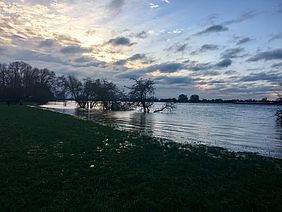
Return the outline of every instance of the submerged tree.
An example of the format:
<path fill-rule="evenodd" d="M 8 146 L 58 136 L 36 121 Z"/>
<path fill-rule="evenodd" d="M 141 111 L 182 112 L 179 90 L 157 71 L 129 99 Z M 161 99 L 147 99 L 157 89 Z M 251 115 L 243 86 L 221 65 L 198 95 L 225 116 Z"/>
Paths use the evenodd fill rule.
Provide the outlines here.
<path fill-rule="evenodd" d="M 98 79 L 93 81 L 91 78 L 87 78 L 81 81 L 73 76 L 69 76 L 64 79 L 64 85 L 69 94 L 78 104 L 80 108 L 92 109 L 96 104 L 101 103 L 103 111 L 115 110 L 119 104 L 118 100 L 122 97 L 122 93 L 114 83 L 106 80 L 102 80 Z"/>
<path fill-rule="evenodd" d="M 137 106 L 141 106 L 143 110 L 144 113 L 149 113 L 150 111 L 150 107 L 154 104 L 153 99 L 154 101 L 154 95 L 155 91 L 154 82 L 150 79 L 144 79 L 140 78 L 142 79 L 132 79 L 136 82 L 130 87 L 129 88 L 130 90 L 129 95 L 131 100 L 134 101 Z"/>

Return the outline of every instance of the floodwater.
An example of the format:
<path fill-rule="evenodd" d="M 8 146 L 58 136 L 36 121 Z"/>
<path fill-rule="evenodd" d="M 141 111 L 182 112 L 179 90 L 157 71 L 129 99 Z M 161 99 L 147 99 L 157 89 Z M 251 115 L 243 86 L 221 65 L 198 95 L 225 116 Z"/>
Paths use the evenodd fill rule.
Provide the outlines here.
<path fill-rule="evenodd" d="M 250 105 L 228 104 L 176 104 L 176 109 L 170 113 L 161 113 L 143 114 L 141 111 L 105 112 L 77 110 L 75 102 L 68 102 L 66 107 L 61 103 L 50 102 L 42 107 L 60 112 L 73 115 L 99 123 L 116 127 L 116 128 L 143 133 L 153 136 L 172 140 L 181 143 L 200 144 L 223 147 L 231 151 L 242 152 L 252 152 L 271 157 L 282 158 L 282 123 L 277 121 L 274 115 L 278 107 L 273 105 Z M 161 103 L 156 103 L 154 107 L 157 108 L 161 106 Z"/>

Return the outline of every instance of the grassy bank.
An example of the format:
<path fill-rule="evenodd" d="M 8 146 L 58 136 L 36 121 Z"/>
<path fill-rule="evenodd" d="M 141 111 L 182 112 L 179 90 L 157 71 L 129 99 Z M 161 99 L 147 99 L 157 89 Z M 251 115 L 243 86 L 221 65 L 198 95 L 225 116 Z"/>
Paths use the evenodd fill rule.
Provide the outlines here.
<path fill-rule="evenodd" d="M 99 211 L 221 211 L 282 211 L 282 161 L 253 155 L 238 155 L 224 151 L 218 148 L 194 147 L 170 143 L 163 144 L 151 138 L 123 132 L 65 115 L 23 106 L 8 107 L 0 104 L 0 211 L 50 211 L 80 211 L 84 210 Z"/>

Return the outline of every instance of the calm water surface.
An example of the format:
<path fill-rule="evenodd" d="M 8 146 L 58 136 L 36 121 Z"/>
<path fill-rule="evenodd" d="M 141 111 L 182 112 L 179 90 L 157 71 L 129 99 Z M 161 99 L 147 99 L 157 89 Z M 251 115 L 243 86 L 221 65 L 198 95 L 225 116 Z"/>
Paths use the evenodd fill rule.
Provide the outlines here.
<path fill-rule="evenodd" d="M 281 123 L 277 122 L 276 118 L 274 114 L 278 107 L 271 105 L 247 105 L 225 104 L 177 104 L 176 110 L 171 113 L 166 113 L 144 114 L 137 111 L 113 112 L 101 113 L 103 112 L 77 110 L 75 102 L 68 102 L 67 107 L 63 107 L 63 103 L 50 103 L 42 107 L 44 107 L 60 112 L 77 116 L 86 119 L 123 129 L 132 131 L 136 131 L 157 137 L 168 139 L 182 143 L 203 144 L 213 146 L 220 146 L 232 151 L 255 152 L 264 155 L 273 157 L 282 158 L 282 127 Z M 156 108 L 161 107 L 159 103 L 155 105 Z"/>

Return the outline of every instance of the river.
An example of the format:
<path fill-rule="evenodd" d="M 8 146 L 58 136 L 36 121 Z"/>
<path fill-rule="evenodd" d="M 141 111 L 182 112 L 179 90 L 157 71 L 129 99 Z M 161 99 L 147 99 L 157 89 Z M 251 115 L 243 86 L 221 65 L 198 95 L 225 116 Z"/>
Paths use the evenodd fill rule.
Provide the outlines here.
<path fill-rule="evenodd" d="M 229 104 L 188 104 L 182 103 L 176 104 L 176 109 L 170 113 L 160 113 L 144 114 L 140 111 L 112 112 L 105 112 L 77 110 L 75 102 L 68 102 L 66 107 L 60 102 L 51 102 L 41 107 L 64 113 L 73 115 L 99 123 L 130 131 L 135 131 L 156 137 L 168 139 L 181 143 L 200 144 L 223 147 L 231 151 L 242 152 L 254 152 L 266 156 L 282 158 L 282 124 L 276 120 L 274 114 L 278 107 L 273 105 L 251 105 Z M 159 108 L 161 103 L 156 103 L 154 107 Z"/>

